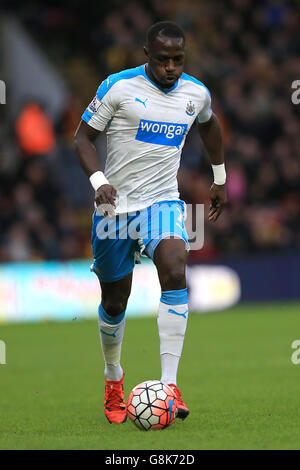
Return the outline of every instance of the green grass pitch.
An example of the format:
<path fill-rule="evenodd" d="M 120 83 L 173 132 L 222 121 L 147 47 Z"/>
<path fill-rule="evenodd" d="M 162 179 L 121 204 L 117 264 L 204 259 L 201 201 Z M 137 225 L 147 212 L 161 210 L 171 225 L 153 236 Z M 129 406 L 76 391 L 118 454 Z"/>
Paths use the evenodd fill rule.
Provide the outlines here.
<path fill-rule="evenodd" d="M 200 315 L 190 315 L 182 359 L 180 365 L 178 384 L 191 411 L 190 416 L 183 422 L 177 419 L 173 425 L 165 430 L 144 432 L 137 429 L 129 420 L 123 425 L 110 425 L 103 414 L 103 364 L 96 321 L 11 325 L 0 325 L 0 338 L 7 343 L 7 365 L 0 365 L 0 449 L 151 449 L 156 450 L 169 449 L 300 449 L 300 366 L 291 362 L 292 342 L 300 337 L 300 303 L 271 304 L 239 305 L 224 312 Z M 126 397 L 133 386 L 144 380 L 160 379 L 159 344 L 155 317 L 143 319 L 127 319 L 122 364 L 125 370 L 125 387 Z"/>

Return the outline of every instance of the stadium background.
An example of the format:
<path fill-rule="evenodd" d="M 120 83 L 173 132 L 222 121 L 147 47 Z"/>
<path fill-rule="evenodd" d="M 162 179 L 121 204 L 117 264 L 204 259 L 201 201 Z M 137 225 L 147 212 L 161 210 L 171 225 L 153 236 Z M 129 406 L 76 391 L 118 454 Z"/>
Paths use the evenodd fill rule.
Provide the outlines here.
<path fill-rule="evenodd" d="M 22 2 L 3 0 L 0 7 L 0 43 L 1 47 L 0 78 L 6 85 L 6 103 L 0 106 L 0 449 L 21 449 L 299 449 L 299 355 L 290 346 L 299 337 L 300 221 L 300 157 L 299 106 L 292 103 L 292 82 L 300 78 L 299 8 L 296 1 L 207 0 L 166 0 L 91 2 L 69 1 Z M 190 253 L 188 271 L 191 305 L 191 312 L 179 375 L 179 384 L 192 411 L 189 421 L 177 423 L 164 433 L 144 434 L 127 424 L 120 428 L 109 427 L 102 412 L 103 368 L 96 322 L 99 288 L 96 277 L 88 271 L 91 260 L 90 234 L 93 194 L 88 180 L 79 166 L 72 148 L 72 138 L 82 112 L 93 97 L 100 82 L 109 74 L 145 62 L 142 47 L 147 27 L 156 20 L 176 20 L 186 31 L 187 43 L 186 71 L 203 81 L 212 92 L 214 109 L 222 123 L 227 167 L 229 204 L 216 224 L 205 223 L 204 248 Z M 126 371 L 125 394 L 139 381 L 159 377 L 159 344 L 154 316 L 160 292 L 155 269 L 145 261 L 135 269 L 134 284 L 128 311 L 129 318 L 125 335 L 122 364 Z M 194 128 L 187 139 L 178 176 L 181 195 L 188 203 L 204 203 L 207 215 L 212 172 Z M 106 139 L 100 136 L 96 145 L 103 164 L 105 160 Z M 215 314 L 197 315 L 211 311 Z"/>

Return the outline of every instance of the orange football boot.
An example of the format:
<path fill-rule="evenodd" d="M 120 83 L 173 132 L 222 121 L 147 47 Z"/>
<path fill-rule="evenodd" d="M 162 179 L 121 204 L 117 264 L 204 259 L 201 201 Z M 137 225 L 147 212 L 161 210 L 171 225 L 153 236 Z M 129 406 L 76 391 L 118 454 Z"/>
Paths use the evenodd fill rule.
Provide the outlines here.
<path fill-rule="evenodd" d="M 190 412 L 189 410 L 182 399 L 181 393 L 177 386 L 174 384 L 168 384 L 168 385 L 173 391 L 176 398 L 177 414 L 177 416 L 176 417 L 181 419 L 183 420 L 188 416 Z"/>
<path fill-rule="evenodd" d="M 110 423 L 116 423 L 120 424 L 125 422 L 127 417 L 127 409 L 126 404 L 124 398 L 124 392 L 123 388 L 124 372 L 121 381 L 113 381 L 105 380 L 105 393 L 104 408 L 105 414 L 107 418 Z"/>

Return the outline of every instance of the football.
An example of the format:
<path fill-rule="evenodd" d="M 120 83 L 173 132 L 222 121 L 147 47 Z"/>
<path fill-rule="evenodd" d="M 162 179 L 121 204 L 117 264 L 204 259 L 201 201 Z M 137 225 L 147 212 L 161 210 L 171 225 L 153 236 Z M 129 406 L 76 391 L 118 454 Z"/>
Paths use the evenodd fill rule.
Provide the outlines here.
<path fill-rule="evenodd" d="M 138 428 L 142 430 L 159 429 L 164 429 L 172 424 L 176 418 L 177 412 L 176 401 L 175 396 L 171 388 L 167 385 L 157 380 L 149 380 L 136 385 L 130 393 L 127 403 L 127 415 Z"/>

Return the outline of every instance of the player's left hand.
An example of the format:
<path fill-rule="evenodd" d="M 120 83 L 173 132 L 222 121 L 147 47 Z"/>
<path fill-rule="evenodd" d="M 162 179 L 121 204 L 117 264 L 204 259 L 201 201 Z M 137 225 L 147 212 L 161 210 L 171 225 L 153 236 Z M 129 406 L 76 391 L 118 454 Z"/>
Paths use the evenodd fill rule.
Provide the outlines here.
<path fill-rule="evenodd" d="M 216 221 L 218 218 L 227 202 L 227 200 L 226 185 L 217 185 L 213 183 L 210 189 L 211 204 L 210 206 L 209 213 L 208 217 L 209 221 Z"/>

